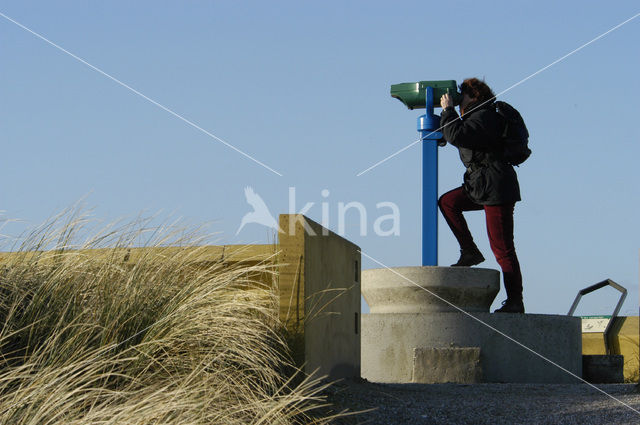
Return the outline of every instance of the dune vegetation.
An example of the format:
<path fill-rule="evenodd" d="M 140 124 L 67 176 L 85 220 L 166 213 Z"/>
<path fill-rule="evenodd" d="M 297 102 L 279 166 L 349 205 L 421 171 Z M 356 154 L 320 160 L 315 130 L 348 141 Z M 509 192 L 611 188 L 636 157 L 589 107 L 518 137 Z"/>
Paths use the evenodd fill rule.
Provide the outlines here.
<path fill-rule="evenodd" d="M 138 220 L 93 231 L 91 221 L 75 210 L 59 215 L 18 240 L 5 244 L 0 258 L 0 424 L 273 424 L 328 423 L 330 418 L 318 418 L 311 413 L 324 404 L 319 382 L 299 376 L 291 361 L 278 318 L 275 286 L 254 280 L 256 274 L 270 274 L 276 282 L 277 266 L 274 259 L 249 266 L 230 266 L 222 262 L 197 262 L 198 255 L 206 241 L 197 231 L 187 232 L 174 226 L 151 226 L 152 220 Z M 126 259 L 130 247 L 144 247 L 134 259 Z"/>

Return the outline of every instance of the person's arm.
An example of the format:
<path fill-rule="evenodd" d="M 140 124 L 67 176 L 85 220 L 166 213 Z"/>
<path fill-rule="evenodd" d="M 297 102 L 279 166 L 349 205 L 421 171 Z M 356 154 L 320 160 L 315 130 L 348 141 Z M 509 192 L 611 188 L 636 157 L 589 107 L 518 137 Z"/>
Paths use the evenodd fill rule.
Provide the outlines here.
<path fill-rule="evenodd" d="M 453 106 L 453 101 L 449 95 L 445 94 L 441 99 L 441 104 L 444 108 L 441 117 L 440 126 L 445 140 L 455 146 L 465 148 L 477 150 L 490 150 L 493 139 L 487 130 L 487 120 L 489 111 L 478 111 L 462 121 Z"/>

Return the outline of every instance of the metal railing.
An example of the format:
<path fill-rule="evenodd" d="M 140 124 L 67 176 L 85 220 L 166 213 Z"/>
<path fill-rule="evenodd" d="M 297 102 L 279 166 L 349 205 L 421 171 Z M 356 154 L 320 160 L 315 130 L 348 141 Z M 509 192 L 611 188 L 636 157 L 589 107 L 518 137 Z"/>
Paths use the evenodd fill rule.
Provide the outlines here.
<path fill-rule="evenodd" d="M 620 298 L 604 331 L 604 343 L 607 356 L 611 354 L 609 344 L 608 334 L 613 324 L 614 320 L 617 316 L 627 295 L 627 289 L 608 278 L 603 281 L 585 288 L 579 291 L 568 313 L 569 316 L 572 316 L 576 309 L 582 296 L 590 293 L 607 286 L 610 286 L 621 292 Z"/>

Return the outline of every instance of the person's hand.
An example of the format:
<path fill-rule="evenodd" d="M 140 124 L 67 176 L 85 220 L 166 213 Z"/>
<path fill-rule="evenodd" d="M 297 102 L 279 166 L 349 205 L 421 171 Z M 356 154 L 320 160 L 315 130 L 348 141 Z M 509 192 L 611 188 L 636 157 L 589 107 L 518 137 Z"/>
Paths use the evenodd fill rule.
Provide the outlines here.
<path fill-rule="evenodd" d="M 443 109 L 445 109 L 450 106 L 453 107 L 454 105 L 454 103 L 452 97 L 448 94 L 450 93 L 446 93 L 444 94 L 443 94 L 440 100 L 440 104 Z"/>

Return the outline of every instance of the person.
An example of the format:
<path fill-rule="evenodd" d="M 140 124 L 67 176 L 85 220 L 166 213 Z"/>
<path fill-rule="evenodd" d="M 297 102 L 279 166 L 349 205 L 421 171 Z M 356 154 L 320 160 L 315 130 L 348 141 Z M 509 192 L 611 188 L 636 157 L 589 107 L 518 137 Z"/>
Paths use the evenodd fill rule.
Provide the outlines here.
<path fill-rule="evenodd" d="M 442 114 L 440 123 L 444 140 L 457 148 L 462 162 L 466 168 L 463 185 L 446 193 L 439 198 L 438 205 L 460 246 L 460 258 L 453 266 L 474 266 L 484 261 L 484 257 L 476 245 L 463 215 L 464 211 L 484 210 L 490 246 L 502 271 L 507 298 L 496 312 L 507 313 L 524 313 L 522 278 L 521 271 L 515 248 L 513 235 L 515 203 L 521 200 L 518 180 L 514 168 L 501 157 L 501 146 L 499 137 L 505 125 L 495 106 L 495 95 L 486 83 L 476 78 L 468 78 L 460 86 L 462 97 L 459 116 L 455 109 L 452 97 L 448 93 L 441 97 Z"/>

